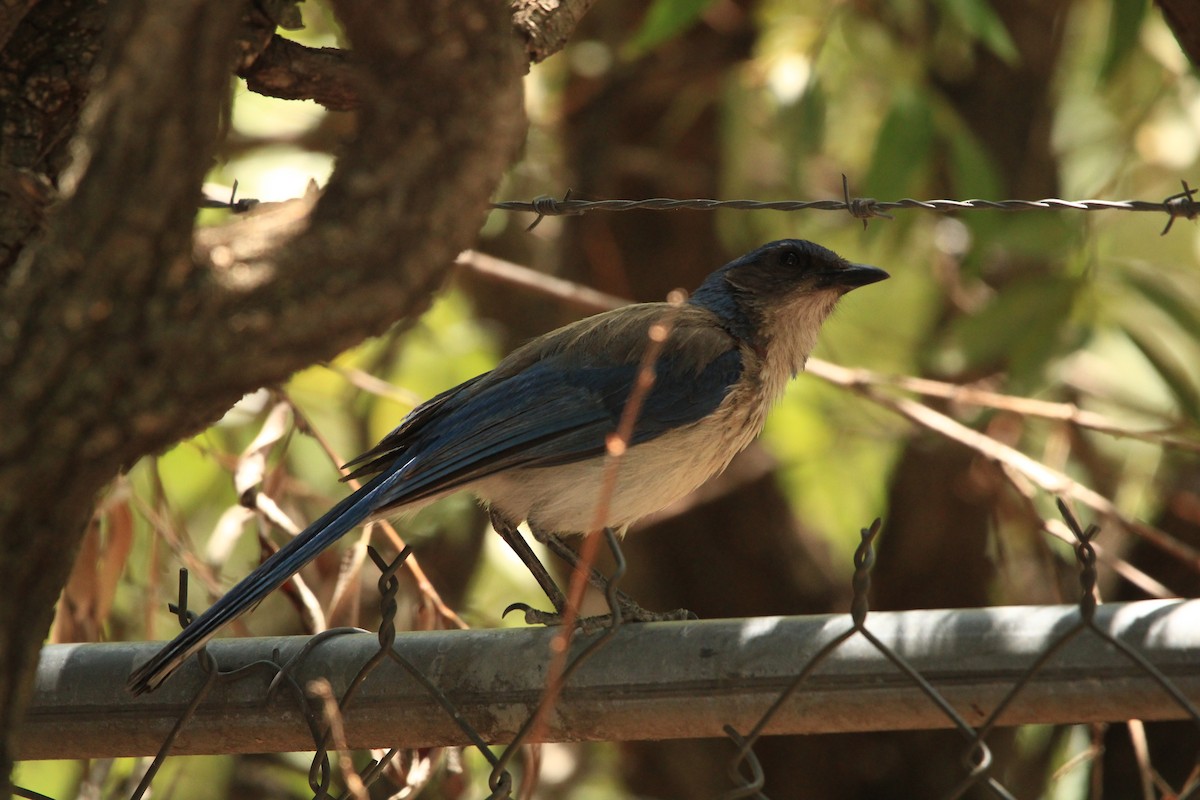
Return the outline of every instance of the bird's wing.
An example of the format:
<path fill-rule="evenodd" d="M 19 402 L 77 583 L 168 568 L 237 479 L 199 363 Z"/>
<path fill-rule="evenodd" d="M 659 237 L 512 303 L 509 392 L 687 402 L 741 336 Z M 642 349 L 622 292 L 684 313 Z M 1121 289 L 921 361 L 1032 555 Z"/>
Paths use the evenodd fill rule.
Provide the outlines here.
<path fill-rule="evenodd" d="M 635 316 L 618 315 L 615 321 L 604 315 L 565 329 L 534 353 L 518 351 L 482 380 L 452 395 L 435 397 L 436 408 L 427 412 L 420 408 L 365 458 L 365 468 L 394 470 L 403 474 L 381 497 L 381 509 L 405 505 L 502 471 L 520 467 L 553 466 L 603 454 L 607 436 L 614 432 L 637 377 L 650 323 L 663 315 L 655 306 Z M 732 339 L 708 320 L 706 312 L 680 313 L 673 332 L 655 363 L 656 381 L 645 399 L 634 428 L 633 444 L 649 441 L 662 433 L 700 420 L 715 410 L 741 375 L 742 355 Z"/>
<path fill-rule="evenodd" d="M 378 473 L 393 462 L 416 441 L 417 437 L 430 422 L 436 420 L 446 405 L 461 395 L 469 394 L 474 386 L 487 379 L 491 373 L 484 373 L 441 393 L 419 405 L 406 415 L 399 425 L 372 448 L 343 465 L 343 469 L 355 468 L 341 478 L 343 482 Z"/>

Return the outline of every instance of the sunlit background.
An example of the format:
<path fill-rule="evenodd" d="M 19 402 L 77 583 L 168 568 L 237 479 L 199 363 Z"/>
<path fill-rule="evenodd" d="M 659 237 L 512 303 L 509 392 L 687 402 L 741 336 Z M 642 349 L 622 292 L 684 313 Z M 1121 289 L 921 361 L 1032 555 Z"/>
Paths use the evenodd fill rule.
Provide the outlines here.
<path fill-rule="evenodd" d="M 844 174 L 852 197 L 1161 200 L 1200 176 L 1200 82 L 1154 7 L 1124 0 L 1058 0 L 997 9 L 984 0 L 828 3 L 811 0 L 607 0 L 596 5 L 568 49 L 533 69 L 526 82 L 529 142 L 496 198 L 715 197 L 723 199 L 841 199 Z M 1148 521 L 1200 545 L 1200 346 L 1200 233 L 1194 223 L 1146 213 L 1051 211 L 894 212 L 865 226 L 844 212 L 718 211 L 548 217 L 530 232 L 531 215 L 493 211 L 477 249 L 632 300 L 656 300 L 675 285 L 689 289 L 723 261 L 773 238 L 803 237 L 892 272 L 892 281 L 851 294 L 825 328 L 816 357 L 872 372 L 886 397 L 910 396 L 882 378 L 914 376 L 1093 411 L 1124 435 L 1112 435 L 1023 412 L 929 397 L 930 406 L 1063 473 L 1113 502 L 1117 517 L 1075 503 L 1080 516 L 1106 526 L 1101 541 L 1176 594 L 1195 592 L 1198 576 L 1124 533 L 1120 519 Z M 1077 591 L 1071 551 L 1041 528 L 1054 514 L 1052 493 L 868 399 L 813 376 L 800 376 L 772 416 L 748 476 L 722 489 L 746 510 L 744 528 L 714 511 L 688 517 L 691 539 L 651 530 L 630 539 L 631 591 L 648 605 L 687 606 L 706 616 L 842 611 L 858 528 L 884 517 L 877 608 L 1073 602 Z M 200 609 L 261 561 L 260 534 L 281 542 L 279 525 L 240 506 L 235 474 L 278 404 L 258 491 L 301 527 L 346 493 L 336 466 L 371 446 L 421 400 L 488 369 L 518 342 L 587 312 L 524 289 L 495 284 L 449 263 L 445 287 L 424 316 L 246 399 L 211 429 L 133 468 L 108 492 L 54 628 L 56 641 L 168 638 L 177 624 L 167 610 L 179 565 L 193 570 L 192 606 Z M 283 200 L 325 183 L 353 116 L 253 94 L 234 83 L 229 136 L 210 182 L 263 201 Z M 494 535 L 470 498 L 457 496 L 397 525 L 448 602 L 470 626 L 515 625 L 499 613 L 512 601 L 540 603 L 535 584 Z M 807 765 L 804 780 L 767 765 L 770 797 L 917 797 L 956 768 L 960 750 L 927 738 L 845 737 L 769 745 L 777 762 Z M 999 752 L 1001 776 L 1029 797 L 1084 798 L 1092 785 L 1121 798 L 1122 728 L 1022 728 Z M 718 756 L 646 745 L 547 746 L 538 797 L 695 796 L 665 765 Z M 162 797 L 305 797 L 308 754 L 285 756 L 174 758 L 155 782 Z M 373 568 L 329 552 L 303 574 L 333 623 L 373 626 Z M 94 785 L 118 797 L 139 763 L 24 762 L 14 781 L 58 798 Z M 798 589 L 768 578 L 747 586 L 734 563 L 762 534 L 761 552 L 808 553 Z M 483 760 L 467 751 L 459 758 L 440 755 L 425 797 L 485 796 Z M 277 592 L 235 634 L 306 633 L 296 601 Z M 315 47 L 341 44 L 332 17 L 320 2 L 308 2 L 298 41 Z M 787 516 L 763 518 L 762 503 L 736 499 L 741 484 L 763 476 Z M 1146 596 L 1105 569 L 1106 599 Z M 414 592 L 400 625 L 421 625 Z M 669 583 L 695 566 L 699 589 Z M 715 580 L 703 568 L 729 560 L 728 573 Z M 678 770 L 721 775 L 721 763 Z"/>

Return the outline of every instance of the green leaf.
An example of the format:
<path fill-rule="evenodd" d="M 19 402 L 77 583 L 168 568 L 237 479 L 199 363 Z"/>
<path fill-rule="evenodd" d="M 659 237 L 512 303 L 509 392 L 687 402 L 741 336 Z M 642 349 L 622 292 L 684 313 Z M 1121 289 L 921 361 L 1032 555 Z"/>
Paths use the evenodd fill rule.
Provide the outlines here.
<path fill-rule="evenodd" d="M 953 185 L 957 196 L 963 198 L 999 198 L 1002 192 L 1002 182 L 995 168 L 994 162 L 987 150 L 966 126 L 962 125 L 948 135 Z"/>
<path fill-rule="evenodd" d="M 931 108 L 923 95 L 913 90 L 902 90 L 897 92 L 892 104 L 879 129 L 871 164 L 862 187 L 862 192 L 878 199 L 893 200 L 908 194 L 917 175 L 926 174 L 933 140 L 933 118 Z"/>
<path fill-rule="evenodd" d="M 988 0 L 941 0 L 943 9 L 962 26 L 965 31 L 979 41 L 996 56 L 1010 66 L 1016 65 L 1020 60 L 1019 53 L 1003 21 L 997 14 Z"/>
<path fill-rule="evenodd" d="M 639 56 L 681 33 L 693 24 L 715 0 L 655 0 L 647 12 L 641 26 L 627 46 L 626 55 L 630 57 Z"/>
<path fill-rule="evenodd" d="M 1101 77 L 1105 79 L 1110 78 L 1112 74 L 1134 48 L 1138 40 L 1142 22 L 1145 16 L 1148 4 L 1145 0 L 1111 0 L 1112 8 L 1108 29 L 1108 39 L 1100 73 Z"/>
<path fill-rule="evenodd" d="M 1163 346 L 1160 338 L 1135 330 L 1130 324 L 1123 324 L 1122 328 L 1126 334 L 1160 376 L 1175 399 L 1183 413 L 1193 422 L 1200 421 L 1200 395 L 1187 370 L 1167 348 Z"/>
<path fill-rule="evenodd" d="M 951 341 L 962 349 L 969 367 L 992 369 L 1006 367 L 1015 381 L 1019 383 L 1038 380 L 1041 372 L 1047 362 L 1062 350 L 1069 331 L 1070 317 L 1080 285 L 1078 281 L 1058 276 L 1038 276 L 1004 287 L 987 306 L 977 313 L 957 320 L 951 331 Z"/>
<path fill-rule="evenodd" d="M 1160 310 L 1167 315 L 1194 340 L 1200 341 L 1200 310 L 1175 288 L 1169 285 L 1164 281 L 1145 274 L 1126 274 L 1123 279 Z"/>
<path fill-rule="evenodd" d="M 802 172 L 805 158 L 821 152 L 825 142 L 827 100 L 819 80 L 812 79 L 796 102 L 780 108 L 777 117 L 778 128 L 789 174 L 789 186 L 798 187 L 802 184 Z"/>

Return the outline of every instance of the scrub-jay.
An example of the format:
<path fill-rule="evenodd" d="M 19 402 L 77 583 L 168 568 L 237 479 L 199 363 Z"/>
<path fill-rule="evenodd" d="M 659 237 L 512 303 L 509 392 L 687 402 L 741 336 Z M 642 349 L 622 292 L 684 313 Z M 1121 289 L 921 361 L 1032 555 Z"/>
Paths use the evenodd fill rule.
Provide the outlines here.
<path fill-rule="evenodd" d="M 490 371 L 442 393 L 416 408 L 372 450 L 354 460 L 355 474 L 375 476 L 299 534 L 210 607 L 129 678 L 128 687 L 135 695 L 154 688 L 227 623 L 251 608 L 344 534 L 371 517 L 414 510 L 452 492 L 470 489 L 489 507 L 496 529 L 517 549 L 530 550 L 515 528 L 524 520 L 537 537 L 586 531 L 594 527 L 608 436 L 614 432 L 635 380 L 651 325 L 673 314 L 671 333 L 655 364 L 656 380 L 644 400 L 629 447 L 621 462 L 605 525 L 621 534 L 633 522 L 676 501 L 725 468 L 761 431 L 769 408 L 805 364 L 823 322 L 845 292 L 889 277 L 882 269 L 849 262 L 819 245 L 799 239 L 771 242 L 719 268 L 706 279 L 686 304 L 672 311 L 665 302 L 631 305 L 572 323 L 523 345 Z M 543 584 L 559 612 L 561 599 Z"/>

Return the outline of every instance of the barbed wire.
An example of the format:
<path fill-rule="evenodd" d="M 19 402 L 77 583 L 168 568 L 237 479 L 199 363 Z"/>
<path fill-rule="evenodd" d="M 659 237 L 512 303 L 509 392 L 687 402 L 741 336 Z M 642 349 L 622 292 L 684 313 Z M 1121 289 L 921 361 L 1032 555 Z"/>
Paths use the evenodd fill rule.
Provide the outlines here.
<path fill-rule="evenodd" d="M 541 195 L 529 201 L 504 201 L 493 203 L 491 207 L 498 210 L 533 213 L 537 216 L 527 229 L 532 230 L 547 216 L 575 215 L 599 211 L 620 212 L 637 210 L 660 211 L 693 210 L 709 211 L 721 209 L 748 210 L 769 210 L 789 212 L 809 210 L 844 211 L 865 224 L 872 218 L 893 218 L 886 212 L 899 209 L 935 211 L 941 213 L 978 210 L 1023 211 L 1055 210 L 1153 212 L 1166 214 L 1168 219 L 1160 235 L 1165 235 L 1179 218 L 1192 220 L 1200 216 L 1200 203 L 1195 196 L 1198 190 L 1181 181 L 1182 190 L 1159 201 L 1042 198 L 1037 200 L 1014 199 L 1000 200 L 974 199 L 963 200 L 943 199 L 921 200 L 910 198 L 890 200 L 850 196 L 847 181 L 843 175 L 843 198 L 839 200 L 777 200 L 771 201 L 740 199 L 736 200 L 655 198 L 637 199 L 573 199 L 569 190 L 562 199 Z"/>

